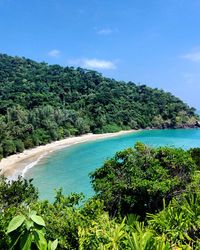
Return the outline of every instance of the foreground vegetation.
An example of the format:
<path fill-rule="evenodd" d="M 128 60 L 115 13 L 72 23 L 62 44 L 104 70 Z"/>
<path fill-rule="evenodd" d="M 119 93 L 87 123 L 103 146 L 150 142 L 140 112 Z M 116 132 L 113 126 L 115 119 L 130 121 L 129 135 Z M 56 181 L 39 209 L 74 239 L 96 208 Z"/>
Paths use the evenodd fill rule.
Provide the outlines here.
<path fill-rule="evenodd" d="M 2 176 L 0 180 L 0 249 L 82 249 L 122 249 L 145 250 L 200 249 L 200 148 L 195 148 L 188 151 L 168 147 L 150 148 L 143 144 L 137 143 L 134 148 L 130 148 L 118 153 L 101 167 L 91 174 L 92 182 L 96 195 L 90 199 L 85 201 L 82 194 L 73 194 L 66 196 L 62 195 L 62 190 L 58 190 L 53 204 L 47 201 L 38 201 L 38 194 L 31 181 L 27 181 L 19 178 L 17 181 L 9 182 Z"/>
<path fill-rule="evenodd" d="M 4 54 L 0 54 L 0 159 L 17 152 L 21 152 L 26 148 L 30 148 L 73 135 L 78 135 L 90 132 L 96 133 L 109 132 L 115 132 L 126 129 L 151 128 L 160 128 L 191 127 L 197 126 L 199 118 L 195 115 L 194 110 L 177 98 L 172 95 L 161 90 L 150 88 L 144 85 L 137 85 L 131 82 L 126 83 L 103 77 L 102 75 L 97 72 L 79 68 L 75 69 L 72 67 L 62 67 L 58 65 L 48 65 L 44 63 L 37 63 L 28 59 L 16 57 L 11 57 Z"/>

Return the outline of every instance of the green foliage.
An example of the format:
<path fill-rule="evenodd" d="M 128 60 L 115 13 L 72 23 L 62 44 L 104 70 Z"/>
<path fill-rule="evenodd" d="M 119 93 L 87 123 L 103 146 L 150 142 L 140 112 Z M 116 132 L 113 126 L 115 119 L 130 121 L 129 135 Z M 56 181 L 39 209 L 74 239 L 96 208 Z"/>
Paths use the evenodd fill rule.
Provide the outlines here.
<path fill-rule="evenodd" d="M 199 216 L 200 212 L 200 198 L 199 194 L 195 193 L 194 194 L 190 194 L 182 196 L 179 200 L 174 198 L 170 204 L 157 214 L 153 215 L 149 215 L 149 220 L 148 220 L 150 227 L 154 229 L 158 234 L 164 234 L 166 238 L 175 244 L 180 245 L 178 246 L 187 245 L 193 247 L 197 246 L 198 242 L 200 238 L 200 230 L 199 232 L 200 224 L 200 220 Z"/>
<path fill-rule="evenodd" d="M 190 153 L 193 160 L 196 164 L 197 165 L 199 170 L 200 170 L 200 148 L 193 148 L 189 150 Z"/>
<path fill-rule="evenodd" d="M 12 154 L 16 153 L 16 147 L 13 140 L 4 140 L 2 144 L 3 150 L 3 154 L 4 156 L 8 156 Z"/>
<path fill-rule="evenodd" d="M 82 195 L 73 194 L 67 197 L 63 195 L 60 189 L 56 194 L 55 202 L 52 204 L 47 201 L 39 202 L 31 204 L 31 209 L 36 210 L 38 214 L 44 218 L 46 226 L 46 238 L 51 241 L 56 238 L 58 239 L 59 243 L 59 249 L 78 249 L 78 226 L 80 225 L 82 216 L 81 217 L 80 211 L 76 207 L 82 199 Z"/>
<path fill-rule="evenodd" d="M 123 129 L 122 128 L 122 127 L 117 126 L 119 125 L 113 124 L 107 124 L 109 125 L 104 125 L 101 129 L 97 129 L 93 132 L 97 134 L 100 133 L 109 133 L 118 132 Z"/>
<path fill-rule="evenodd" d="M 102 250 L 176 250 L 198 250 L 200 246 L 200 171 L 195 163 L 198 159 L 198 154 L 195 154 L 194 162 L 191 156 L 191 150 L 187 151 L 166 147 L 150 148 L 138 142 L 134 148 L 130 148 L 116 154 L 112 159 L 108 160 L 102 168 L 96 171 L 98 175 L 94 182 L 97 187 L 106 188 L 99 191 L 99 199 L 95 196 L 85 201 L 82 194 L 72 194 L 68 196 L 64 196 L 61 189 L 57 191 L 54 202 L 37 200 L 37 192 L 30 181 L 26 181 L 20 178 L 16 181 L 10 182 L 1 176 L 0 185 L 0 249 L 6 250 L 15 249 L 38 249 L 53 250 L 57 249 Z M 145 211 L 152 211 L 144 219 L 143 215 Z M 114 195 L 119 202 L 113 205 Z M 104 210 L 109 210 L 112 217 Z"/>
<path fill-rule="evenodd" d="M 28 59 L 16 57 L 11 57 L 0 53 L 0 158 L 22 151 L 25 148 L 30 148 L 40 145 L 72 135 L 78 135 L 90 132 L 99 133 L 116 132 L 123 129 L 153 128 L 190 127 L 196 126 L 199 119 L 194 109 L 189 107 L 180 100 L 172 95 L 161 90 L 150 88 L 144 85 L 137 85 L 131 82 L 126 83 L 107 78 L 94 71 L 79 68 L 75 69 L 72 67 L 62 67 L 58 65 L 48 65 L 44 63 L 37 63 Z"/>
<path fill-rule="evenodd" d="M 15 216 L 10 222 L 8 226 L 7 233 L 10 237 L 9 249 L 14 249 L 19 250 L 17 249 L 28 250 L 34 249 L 43 250 L 55 250 L 57 247 L 58 241 L 56 240 L 52 242 L 47 243 L 46 239 L 45 238 L 45 225 L 44 221 L 41 216 L 36 215 L 36 211 L 30 211 L 28 214 L 24 215 L 23 214 Z"/>
<path fill-rule="evenodd" d="M 0 146 L 0 161 L 3 157 L 3 148 L 4 147 Z"/>
<path fill-rule="evenodd" d="M 18 140 L 14 141 L 14 143 L 16 148 L 16 152 L 20 152 L 20 153 L 24 151 L 24 144 L 21 140 Z"/>
<path fill-rule="evenodd" d="M 7 233 L 9 233 L 15 230 L 22 225 L 22 224 L 25 220 L 25 216 L 21 215 L 17 215 L 19 216 L 14 217 L 9 224 L 7 231 Z"/>
<path fill-rule="evenodd" d="M 133 224 L 130 225 L 130 222 L 128 222 L 128 226 L 132 228 L 131 229 L 127 235 L 128 248 L 126 249 L 139 250 L 155 250 L 153 249 L 160 250 L 169 250 L 171 249 L 170 245 L 163 236 L 157 237 L 154 231 L 148 228 L 147 226 L 145 227 L 143 222 L 138 222 L 140 221 L 135 220 Z"/>
<path fill-rule="evenodd" d="M 117 222 L 116 220 L 110 219 L 107 213 L 103 213 L 97 217 L 85 226 L 79 226 L 79 249 L 95 249 L 114 250 L 122 249 L 145 250 L 170 250 L 170 243 L 162 236 L 158 237 L 154 231 L 143 225 L 145 224 L 136 220 L 136 218 L 132 220 L 124 218 L 121 222 Z"/>
<path fill-rule="evenodd" d="M 98 169 L 93 173 L 91 175 L 93 188 L 96 192 L 98 197 L 103 200 L 106 208 L 112 217 L 118 213 L 124 215 L 128 213 L 137 213 L 144 217 L 146 212 L 155 212 L 161 209 L 163 198 L 168 202 L 175 196 L 183 192 L 184 192 L 186 185 L 191 181 L 191 177 L 196 167 L 189 153 L 181 149 L 163 147 L 157 148 L 150 148 L 141 143 L 137 143 L 134 148 L 129 148 L 116 154 L 112 159 L 106 161 L 103 167 Z"/>
<path fill-rule="evenodd" d="M 91 221 L 87 227 L 83 227 L 79 226 L 79 232 L 78 230 L 79 240 L 79 248 L 80 250 L 85 249 L 111 249 L 115 250 L 119 249 L 123 249 L 124 243 L 123 245 L 123 240 L 125 237 L 125 224 L 123 220 L 121 224 L 115 223 L 115 221 L 110 220 L 108 214 L 104 213 L 94 220 Z"/>
<path fill-rule="evenodd" d="M 27 181 L 29 180 L 22 179 L 20 176 L 17 180 L 11 181 L 7 180 L 4 176 L 0 176 L 0 210 L 8 208 L 13 206 L 16 207 L 21 205 L 22 203 L 29 204 L 32 202 L 36 201 L 38 197 L 38 193 L 37 189 L 33 186 L 32 181 L 32 180 Z"/>

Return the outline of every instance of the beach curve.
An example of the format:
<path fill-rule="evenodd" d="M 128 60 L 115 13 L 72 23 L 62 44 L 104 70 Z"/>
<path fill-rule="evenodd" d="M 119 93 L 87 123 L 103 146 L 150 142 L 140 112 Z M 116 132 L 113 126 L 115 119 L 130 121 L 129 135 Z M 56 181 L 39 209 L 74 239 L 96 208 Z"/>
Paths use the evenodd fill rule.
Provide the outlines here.
<path fill-rule="evenodd" d="M 28 170 L 36 165 L 44 156 L 62 148 L 71 146 L 77 144 L 86 142 L 93 141 L 100 139 L 108 138 L 123 135 L 139 131 L 140 130 L 126 130 L 122 131 L 113 133 L 95 134 L 90 133 L 88 134 L 83 135 L 74 137 L 70 137 L 60 140 L 44 145 L 39 146 L 34 148 L 25 150 L 21 153 L 15 154 L 2 159 L 0 162 L 0 174 L 5 176 L 9 179 L 16 179 L 19 175 L 23 177 Z"/>

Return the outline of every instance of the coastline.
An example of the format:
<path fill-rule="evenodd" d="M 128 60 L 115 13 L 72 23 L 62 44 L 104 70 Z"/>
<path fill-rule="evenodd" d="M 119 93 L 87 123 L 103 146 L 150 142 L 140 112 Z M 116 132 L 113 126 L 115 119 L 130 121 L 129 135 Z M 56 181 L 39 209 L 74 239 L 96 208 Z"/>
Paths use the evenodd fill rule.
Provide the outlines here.
<path fill-rule="evenodd" d="M 77 144 L 93 141 L 100 139 L 108 138 L 123 135 L 130 133 L 136 132 L 141 130 L 125 130 L 127 131 L 122 131 L 114 133 L 97 134 L 93 134 L 91 133 L 75 137 L 70 137 L 60 140 L 44 145 L 39 146 L 34 148 L 25 150 L 21 153 L 18 153 L 7 157 L 2 159 L 0 162 L 0 174 L 5 176 L 12 180 L 13 179 L 17 178 L 18 175 L 24 176 L 25 172 L 29 169 L 36 165 L 44 156 L 62 148 L 71 146 Z"/>

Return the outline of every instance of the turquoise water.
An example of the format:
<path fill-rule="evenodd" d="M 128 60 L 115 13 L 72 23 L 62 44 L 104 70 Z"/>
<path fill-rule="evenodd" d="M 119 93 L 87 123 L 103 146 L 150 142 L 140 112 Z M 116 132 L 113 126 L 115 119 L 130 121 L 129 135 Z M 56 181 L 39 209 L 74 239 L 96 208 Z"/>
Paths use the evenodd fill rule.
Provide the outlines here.
<path fill-rule="evenodd" d="M 187 148 L 196 147 L 200 147 L 200 129 L 186 129 L 184 130 L 178 129 L 176 130 L 156 130 L 142 131 L 116 137 L 75 145 L 67 148 L 61 149 L 45 157 L 34 167 L 28 171 L 25 177 L 30 178 L 34 178 L 34 183 L 39 189 L 41 199 L 48 199 L 52 201 L 55 194 L 54 189 L 63 188 L 63 194 L 69 194 L 72 192 L 83 192 L 86 196 L 90 196 L 94 193 L 90 184 L 89 173 L 97 168 L 102 166 L 103 162 L 110 157 L 111 157 L 118 151 L 128 147 L 132 147 L 136 141 L 140 141 L 149 145 L 154 146 L 166 145 L 170 146 Z"/>

